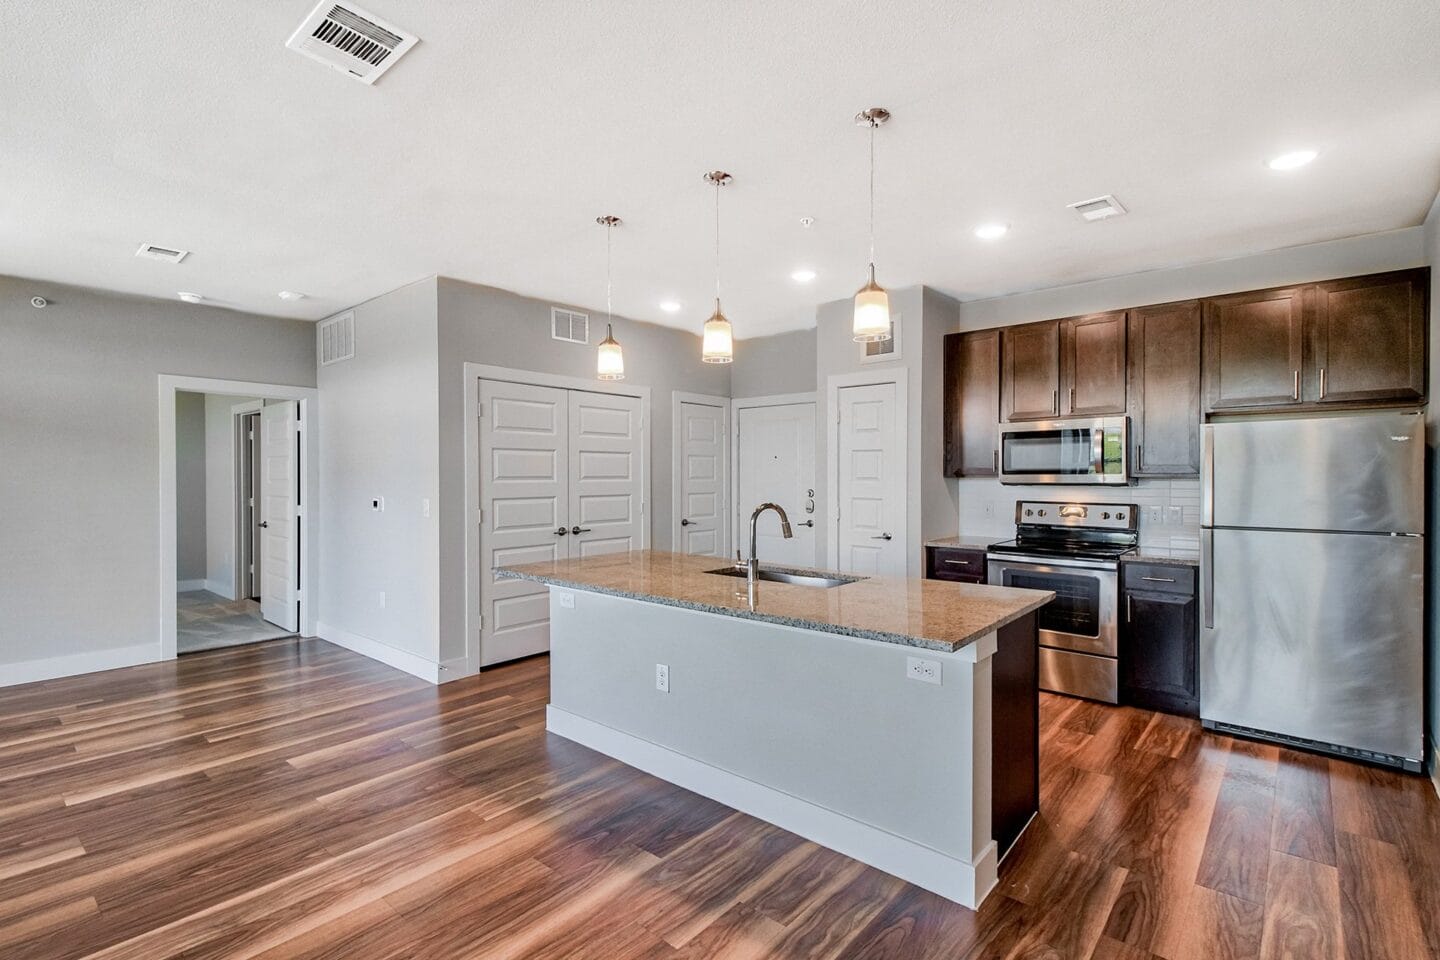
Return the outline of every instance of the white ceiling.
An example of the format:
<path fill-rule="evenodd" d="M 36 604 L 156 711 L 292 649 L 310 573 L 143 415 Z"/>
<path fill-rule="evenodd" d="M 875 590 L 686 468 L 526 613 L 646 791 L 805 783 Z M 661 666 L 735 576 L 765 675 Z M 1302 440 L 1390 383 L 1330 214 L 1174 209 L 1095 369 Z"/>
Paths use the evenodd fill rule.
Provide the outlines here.
<path fill-rule="evenodd" d="M 1419 224 L 1440 186 L 1440 5 L 1431 0 L 989 3 L 918 0 L 744 3 L 368 0 L 361 5 L 419 35 L 422 42 L 371 88 L 283 48 L 312 0 L 6 3 L 0 22 L 9 38 L 0 77 L 0 272 L 169 298 L 186 289 L 235 308 L 313 320 L 432 272 L 603 309 L 604 236 L 594 217 L 613 212 L 626 220 L 615 239 L 616 313 L 699 330 L 712 296 L 711 195 L 701 173 L 719 166 L 736 177 L 725 193 L 725 306 L 740 338 L 811 325 L 813 304 L 850 295 L 864 280 L 866 135 L 851 118 L 867 105 L 890 107 L 896 119 L 879 133 L 879 278 L 887 286 L 926 283 L 965 300 Z M 1115 221 L 1084 225 L 1064 205 L 1105 193 L 1115 193 L 1132 213 Z M 1310 168 L 1283 176 L 1265 168 L 1268 156 L 1305 145 L 1322 151 Z M 194 250 L 179 267 L 133 257 L 144 241 Z M 997 219 L 1013 228 L 1001 242 L 979 242 L 971 229 Z M 819 272 L 808 286 L 788 278 L 801 265 Z M 295 305 L 278 300 L 281 288 L 310 295 Z M 676 316 L 657 309 L 666 297 L 685 303 Z"/>

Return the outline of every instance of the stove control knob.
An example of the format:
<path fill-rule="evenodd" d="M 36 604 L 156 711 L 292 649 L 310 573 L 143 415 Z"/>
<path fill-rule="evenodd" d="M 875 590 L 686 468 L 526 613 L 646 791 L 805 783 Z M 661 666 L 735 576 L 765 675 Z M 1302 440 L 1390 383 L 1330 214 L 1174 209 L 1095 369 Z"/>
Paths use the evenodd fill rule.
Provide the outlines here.
<path fill-rule="evenodd" d="M 1038 515 L 1042 517 L 1045 516 L 1046 512 L 1043 508 L 1038 511 Z"/>
<path fill-rule="evenodd" d="M 1110 520 L 1111 516 L 1110 512 L 1106 511 L 1102 513 L 1102 520 Z"/>
<path fill-rule="evenodd" d="M 1028 508 L 1024 510 L 1024 515 L 1028 517 L 1033 515 L 1033 511 Z"/>
<path fill-rule="evenodd" d="M 1115 518 L 1122 521 L 1126 518 L 1124 512 L 1118 512 L 1115 514 Z"/>

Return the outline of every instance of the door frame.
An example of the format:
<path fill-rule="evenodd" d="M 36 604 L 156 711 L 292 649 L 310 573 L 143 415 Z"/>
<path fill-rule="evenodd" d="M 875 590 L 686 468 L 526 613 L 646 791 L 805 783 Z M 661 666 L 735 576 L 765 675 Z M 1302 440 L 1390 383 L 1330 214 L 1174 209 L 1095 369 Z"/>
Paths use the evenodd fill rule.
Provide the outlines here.
<path fill-rule="evenodd" d="M 466 647 L 466 670 L 468 674 L 480 673 L 480 560 L 481 556 L 479 507 L 481 498 L 480 474 L 478 461 L 480 438 L 478 405 L 481 380 L 495 380 L 533 386 L 635 397 L 641 402 L 642 512 L 644 519 L 641 527 L 642 549 L 649 549 L 653 516 L 651 509 L 651 457 L 649 427 L 651 416 L 651 387 L 546 373 L 467 361 L 463 363 L 465 428 L 463 503 L 466 528 L 465 560 L 464 565 L 466 600 L 464 623 Z"/>
<path fill-rule="evenodd" d="M 681 552 L 680 525 L 684 513 L 681 492 L 683 488 L 684 444 L 682 416 L 682 404 L 688 403 L 719 408 L 721 412 L 721 455 L 722 517 L 730 517 L 733 512 L 731 501 L 733 487 L 731 473 L 732 421 L 731 398 L 675 390 L 672 394 L 672 494 L 671 543 L 676 552 Z M 721 538 L 719 557 L 723 559 L 729 557 L 732 529 L 732 523 L 723 522 L 718 525 Z"/>
<path fill-rule="evenodd" d="M 247 505 L 241 502 L 241 492 L 244 488 L 244 470 L 251 465 L 252 450 L 242 451 L 249 444 L 244 427 L 246 418 L 260 412 L 264 405 L 264 399 L 258 399 L 231 406 L 231 418 L 233 437 L 233 467 L 230 490 L 233 513 L 234 538 L 233 543 L 231 594 L 234 600 L 248 599 L 250 595 L 246 586 L 246 566 L 254 564 L 257 558 L 253 555 L 254 529 L 247 529 L 246 518 Z M 253 527 L 254 506 L 249 507 Z M 250 549 L 245 549 L 248 542 Z"/>
<path fill-rule="evenodd" d="M 731 455 L 730 460 L 730 489 L 734 497 L 738 497 L 739 485 L 739 414 L 742 409 L 803 404 L 810 403 L 814 414 L 818 419 L 818 397 L 815 391 L 731 399 L 730 436 Z M 732 534 L 732 543 L 741 545 L 747 518 L 742 519 L 739 501 L 731 504 Z M 820 563 L 819 557 L 813 557 L 812 563 Z"/>
<path fill-rule="evenodd" d="M 183 391 L 220 395 L 298 401 L 301 438 L 299 471 L 300 491 L 300 560 L 298 600 L 300 636 L 311 637 L 317 635 L 317 604 L 318 550 L 321 513 L 318 503 L 318 447 L 319 442 L 318 389 L 311 387 L 160 374 L 158 379 L 159 445 L 159 515 L 160 659 L 173 659 L 177 656 L 176 485 L 176 392 Z"/>
<path fill-rule="evenodd" d="M 846 388 L 894 383 L 897 408 L 896 424 L 901 453 L 901 474 L 899 492 L 903 506 L 904 525 L 901 535 L 901 551 L 906 560 L 907 577 L 910 569 L 910 512 L 909 495 L 910 471 L 908 437 L 909 430 L 908 368 L 898 367 L 878 370 L 829 375 L 826 385 L 826 491 L 827 495 L 826 538 L 826 561 L 828 570 L 839 569 L 839 424 L 840 416 L 839 391 Z"/>

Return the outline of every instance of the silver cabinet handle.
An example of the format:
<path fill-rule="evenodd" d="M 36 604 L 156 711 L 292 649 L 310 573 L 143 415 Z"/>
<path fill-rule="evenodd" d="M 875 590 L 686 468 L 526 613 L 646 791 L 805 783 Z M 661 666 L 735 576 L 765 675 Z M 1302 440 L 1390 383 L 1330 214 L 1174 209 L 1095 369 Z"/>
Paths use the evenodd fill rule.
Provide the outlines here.
<path fill-rule="evenodd" d="M 1293 376 L 1293 383 L 1292 398 L 1295 402 L 1300 400 L 1300 371 L 1296 369 Z"/>
<path fill-rule="evenodd" d="M 1173 578 L 1167 578 L 1146 576 L 1142 576 L 1140 579 L 1145 581 L 1156 582 L 1174 583 L 1177 581 Z"/>
<path fill-rule="evenodd" d="M 1131 595 L 1127 593 L 1126 596 L 1126 622 L 1132 622 L 1133 620 L 1132 600 Z"/>
<path fill-rule="evenodd" d="M 559 536 L 565 536 L 568 531 L 564 526 L 560 526 L 554 531 L 554 535 Z"/>
<path fill-rule="evenodd" d="M 871 539 L 883 540 L 888 541 L 892 539 L 891 535 L 887 533 L 883 533 L 877 536 L 872 536 Z"/>
<path fill-rule="evenodd" d="M 972 561 L 965 560 L 947 559 L 942 562 L 951 565 L 957 565 L 970 566 Z"/>
<path fill-rule="evenodd" d="M 576 525 L 571 528 L 570 532 L 573 534 L 578 535 L 585 532 L 590 532 L 591 528 L 583 528 L 577 525 Z"/>
<path fill-rule="evenodd" d="M 1319 373 L 1319 399 L 1324 400 L 1327 392 L 1326 375 L 1326 368 L 1320 368 Z"/>

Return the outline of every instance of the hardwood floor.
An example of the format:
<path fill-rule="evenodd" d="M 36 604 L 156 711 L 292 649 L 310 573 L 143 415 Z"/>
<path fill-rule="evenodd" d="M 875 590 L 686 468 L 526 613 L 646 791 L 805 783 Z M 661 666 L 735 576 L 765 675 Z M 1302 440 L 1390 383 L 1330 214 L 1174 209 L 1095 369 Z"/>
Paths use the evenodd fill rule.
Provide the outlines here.
<path fill-rule="evenodd" d="M 1414 958 L 1440 957 L 1440 806 L 1427 780 L 1202 733 L 1194 721 L 1048 696 L 1042 702 L 1042 813 L 1001 869 L 1001 887 L 977 913 L 543 732 L 548 662 L 534 659 L 437 688 L 323 642 L 289 640 L 189 656 L 179 661 L 0 690 L 0 958 L 227 958 L 384 960 L 479 957 L 648 958 L 750 957 L 947 958 Z"/>

